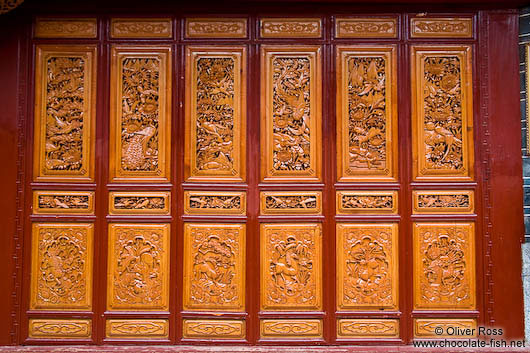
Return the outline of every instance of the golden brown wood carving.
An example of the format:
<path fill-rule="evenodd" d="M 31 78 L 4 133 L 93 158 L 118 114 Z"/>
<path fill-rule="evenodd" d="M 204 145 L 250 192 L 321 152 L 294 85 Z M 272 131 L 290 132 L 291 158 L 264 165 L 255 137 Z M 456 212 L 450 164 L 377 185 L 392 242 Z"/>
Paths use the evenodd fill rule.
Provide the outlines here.
<path fill-rule="evenodd" d="M 94 214 L 94 191 L 33 191 L 33 214 Z"/>
<path fill-rule="evenodd" d="M 246 215 L 246 192 L 223 192 L 191 191 L 184 191 L 184 214 L 229 214 Z"/>
<path fill-rule="evenodd" d="M 106 336 L 109 338 L 145 338 L 149 339 L 160 338 L 168 338 L 169 334 L 169 321 L 161 319 L 108 319 L 106 322 Z"/>
<path fill-rule="evenodd" d="M 111 21 L 110 36 L 113 38 L 172 38 L 173 34 L 172 27 L 172 20 L 169 18 L 112 18 Z"/>
<path fill-rule="evenodd" d="M 245 224 L 199 224 L 189 223 L 185 225 L 184 238 L 184 248 L 188 250 L 184 254 L 184 310 L 204 310 L 241 311 L 245 308 Z"/>
<path fill-rule="evenodd" d="M 97 18 L 70 18 L 72 19 L 64 18 L 60 19 L 46 18 L 37 18 L 35 25 L 35 37 L 40 38 L 97 38 Z"/>
<path fill-rule="evenodd" d="M 261 309 L 266 310 L 287 311 L 320 310 L 322 306 L 322 280 L 321 263 L 322 259 L 321 248 L 321 225 L 304 223 L 273 223 L 261 225 Z"/>
<path fill-rule="evenodd" d="M 211 47 L 187 47 L 186 76 L 187 81 L 186 88 L 186 115 L 185 176 L 188 181 L 245 181 L 246 121 L 246 49 L 242 47 Z"/>
<path fill-rule="evenodd" d="M 397 83 L 396 48 L 392 46 L 339 46 L 337 50 L 337 139 L 337 164 L 339 181 L 397 181 L 398 142 L 397 127 Z"/>
<path fill-rule="evenodd" d="M 261 55 L 261 104 L 261 151 L 262 155 L 261 168 L 262 179 L 266 181 L 288 181 L 292 182 L 309 181 L 319 181 L 321 177 L 321 47 L 275 46 L 262 46 Z"/>
<path fill-rule="evenodd" d="M 170 214 L 171 205 L 170 202 L 170 192 L 109 192 L 109 214 L 153 214 L 166 215 Z"/>
<path fill-rule="evenodd" d="M 183 322 L 183 338 L 223 339 L 241 339 L 245 337 L 246 326 L 244 321 L 240 320 L 208 319 L 185 319 Z"/>
<path fill-rule="evenodd" d="M 432 319 L 414 319 L 414 337 L 427 339 L 426 338 L 432 339 L 451 338 L 455 339 L 458 338 L 462 339 L 465 338 L 473 338 L 477 337 L 477 321 L 474 319 L 458 318 L 460 319 Z M 437 331 L 441 329 L 443 331 Z"/>
<path fill-rule="evenodd" d="M 29 326 L 28 335 L 30 338 L 59 339 L 77 339 L 90 338 L 92 329 L 92 324 L 91 320 L 87 319 L 29 319 Z"/>
<path fill-rule="evenodd" d="M 262 214 L 321 214 L 322 210 L 322 192 L 318 191 L 313 192 L 260 192 L 260 209 Z"/>
<path fill-rule="evenodd" d="M 186 18 L 185 23 L 185 38 L 243 38 L 247 37 L 247 18 L 242 18 Z"/>
<path fill-rule="evenodd" d="M 473 178 L 473 131 L 471 46 L 412 46 L 412 103 L 413 129 L 413 175 L 415 179 L 441 179 L 468 180 Z"/>
<path fill-rule="evenodd" d="M 110 104 L 111 108 L 110 125 L 110 175 L 111 181 L 118 182 L 130 181 L 139 182 L 160 182 L 169 181 L 170 168 L 171 124 L 171 46 L 113 46 L 111 50 L 111 96 Z"/>
<path fill-rule="evenodd" d="M 335 22 L 335 38 L 397 38 L 397 18 L 342 18 L 338 17 Z"/>
<path fill-rule="evenodd" d="M 90 310 L 92 306 L 92 268 L 93 246 L 93 224 L 83 223 L 34 223 L 32 229 L 31 303 L 29 308 L 43 310 Z"/>
<path fill-rule="evenodd" d="M 444 38 L 473 38 L 473 18 L 410 18 L 410 29 L 412 38 L 435 38 L 439 37 Z"/>
<path fill-rule="evenodd" d="M 283 338 L 295 339 L 320 338 L 323 334 L 323 327 L 322 320 L 314 319 L 262 319 L 260 323 L 261 338 L 276 338 L 274 339 Z"/>
<path fill-rule="evenodd" d="M 476 307 L 475 270 L 474 223 L 461 222 L 457 223 L 414 223 L 414 309 L 433 309 L 470 310 Z"/>
<path fill-rule="evenodd" d="M 109 224 L 109 233 L 107 292 L 107 310 L 130 310 L 134 311 L 167 310 L 169 299 L 169 224 Z"/>
<path fill-rule="evenodd" d="M 322 36 L 322 20 L 319 18 L 261 18 L 259 22 L 260 30 L 260 36 L 263 38 L 319 38 Z"/>
<path fill-rule="evenodd" d="M 336 191 L 337 214 L 351 214 L 370 213 L 374 214 L 381 213 L 397 213 L 398 207 L 398 191 L 372 191 Z"/>
<path fill-rule="evenodd" d="M 398 225 L 394 223 L 343 223 L 337 225 L 337 306 L 338 310 L 354 309 L 359 310 L 378 310 L 387 309 L 392 310 L 397 309 L 398 303 Z"/>
<path fill-rule="evenodd" d="M 39 45 L 36 49 L 35 86 L 35 101 L 34 150 L 33 177 L 37 181 L 93 181 L 94 173 L 95 106 L 96 94 L 96 46 L 90 45 L 85 46 L 79 45 Z"/>
<path fill-rule="evenodd" d="M 470 214 L 474 212 L 474 192 L 470 190 L 439 191 L 435 190 L 421 191 L 415 190 L 413 192 L 413 213 L 418 214 L 438 214 L 457 213 Z"/>
<path fill-rule="evenodd" d="M 399 320 L 389 319 L 339 319 L 337 323 L 337 338 L 395 338 L 399 336 Z"/>

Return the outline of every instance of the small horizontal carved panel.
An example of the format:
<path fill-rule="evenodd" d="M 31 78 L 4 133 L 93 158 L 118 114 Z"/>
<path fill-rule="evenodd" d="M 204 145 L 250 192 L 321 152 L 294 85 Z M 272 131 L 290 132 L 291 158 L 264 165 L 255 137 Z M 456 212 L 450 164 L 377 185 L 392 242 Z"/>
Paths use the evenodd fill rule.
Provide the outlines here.
<path fill-rule="evenodd" d="M 184 229 L 184 248 L 187 249 L 184 254 L 184 310 L 230 310 L 240 311 L 244 310 L 245 302 L 245 224 L 199 224 L 187 223 Z"/>
<path fill-rule="evenodd" d="M 125 310 L 134 311 L 167 310 L 169 301 L 169 246 L 170 224 L 109 224 L 107 295 L 107 310 Z"/>
<path fill-rule="evenodd" d="M 292 182 L 311 181 L 320 181 L 321 175 L 321 47 L 302 47 L 290 46 L 276 47 L 262 46 L 261 55 L 261 97 L 262 101 L 261 136 L 262 149 L 261 170 L 262 179 L 266 181 L 288 181 Z"/>
<path fill-rule="evenodd" d="M 111 23 L 110 36 L 113 38 L 172 38 L 173 34 L 172 27 L 172 22 L 170 18 L 112 18 Z"/>
<path fill-rule="evenodd" d="M 128 181 L 143 182 L 169 181 L 170 166 L 171 96 L 171 46 L 113 46 L 111 51 L 110 150 L 109 156 L 111 181 L 118 182 Z"/>
<path fill-rule="evenodd" d="M 76 339 L 91 338 L 92 324 L 91 320 L 87 319 L 29 319 L 29 326 L 28 335 L 30 338 L 53 339 Z"/>
<path fill-rule="evenodd" d="M 398 209 L 398 191 L 337 191 L 336 194 L 337 210 L 337 214 L 342 214 L 377 213 L 389 213 L 396 214 Z"/>
<path fill-rule="evenodd" d="M 260 326 L 261 338 L 271 338 L 275 339 L 282 338 L 294 339 L 321 338 L 323 334 L 323 325 L 322 320 L 316 319 L 262 319 L 260 322 Z"/>
<path fill-rule="evenodd" d="M 473 38 L 473 18 L 411 18 L 410 22 L 411 38 L 435 38 L 439 37 L 444 38 Z"/>
<path fill-rule="evenodd" d="M 93 224 L 75 223 L 34 223 L 32 229 L 32 250 L 31 299 L 30 308 L 42 310 L 90 310 L 92 306 L 92 269 L 93 247 Z"/>
<path fill-rule="evenodd" d="M 94 214 L 94 191 L 69 191 L 65 192 L 61 191 L 33 191 L 33 214 Z"/>
<path fill-rule="evenodd" d="M 40 38 L 97 38 L 97 22 L 96 18 L 55 19 L 51 18 L 37 18 L 35 25 L 35 37 Z"/>
<path fill-rule="evenodd" d="M 414 223 L 414 309 L 440 309 L 471 310 L 476 308 L 475 269 L 474 223 Z"/>
<path fill-rule="evenodd" d="M 49 45 L 40 45 L 36 47 L 35 86 L 34 157 L 33 172 L 35 181 L 92 181 L 94 176 L 95 105 L 96 97 L 96 66 L 97 52 L 96 46 L 66 45 L 55 46 Z"/>
<path fill-rule="evenodd" d="M 473 131 L 471 46 L 412 46 L 412 90 L 413 102 L 412 106 L 413 126 L 413 175 L 415 179 L 437 179 L 468 180 L 473 178 Z"/>
<path fill-rule="evenodd" d="M 185 38 L 243 38 L 247 37 L 247 18 L 228 18 L 186 18 L 185 23 Z"/>
<path fill-rule="evenodd" d="M 183 338 L 224 339 L 243 339 L 245 336 L 245 332 L 246 328 L 245 321 L 241 320 L 233 320 L 215 319 L 211 320 L 207 319 L 185 319 L 183 322 Z"/>
<path fill-rule="evenodd" d="M 242 47 L 210 47 L 187 47 L 186 76 L 186 99 L 185 132 L 186 136 L 185 153 L 185 176 L 188 181 L 245 181 L 246 123 L 246 49 Z"/>
<path fill-rule="evenodd" d="M 319 18 L 262 18 L 259 23 L 260 29 L 260 36 L 263 38 L 299 38 L 303 37 L 308 38 L 320 38 L 322 35 L 322 20 Z"/>
<path fill-rule="evenodd" d="M 170 214 L 171 205 L 170 202 L 170 192 L 110 192 L 109 197 L 109 213 L 114 215 L 115 214 L 155 214 L 166 215 Z"/>
<path fill-rule="evenodd" d="M 477 337 L 477 321 L 474 319 L 466 319 L 461 318 L 457 319 L 414 319 L 414 336 L 417 338 L 439 339 L 444 338 L 450 338 L 454 339 L 459 338 L 473 338 Z"/>
<path fill-rule="evenodd" d="M 357 309 L 366 310 L 398 309 L 398 223 L 377 223 L 373 224 L 367 223 L 343 223 L 337 225 L 337 310 Z"/>
<path fill-rule="evenodd" d="M 322 279 L 321 224 L 273 223 L 269 224 L 261 224 L 261 308 L 265 310 L 295 311 L 310 310 L 320 310 L 322 306 Z"/>
<path fill-rule="evenodd" d="M 246 192 L 215 192 L 193 191 L 184 191 L 184 214 L 230 214 L 245 215 L 246 211 Z"/>
<path fill-rule="evenodd" d="M 397 338 L 399 335 L 399 320 L 389 319 L 339 319 L 337 323 L 337 338 Z"/>
<path fill-rule="evenodd" d="M 106 322 L 106 334 L 107 338 L 144 338 L 148 339 L 161 338 L 169 338 L 169 321 L 160 319 L 108 319 Z"/>
<path fill-rule="evenodd" d="M 322 192 L 318 191 L 314 192 L 260 192 L 260 208 L 262 214 L 321 214 L 322 210 Z"/>
<path fill-rule="evenodd" d="M 469 214 L 474 212 L 474 192 L 470 190 L 440 191 L 421 191 L 413 190 L 413 213 L 418 214 L 435 214 L 458 213 Z"/>
<path fill-rule="evenodd" d="M 335 22 L 335 38 L 397 38 L 398 27 L 397 26 L 397 18 L 337 18 Z"/>
<path fill-rule="evenodd" d="M 397 71 L 395 46 L 378 47 L 352 46 L 342 46 L 337 48 L 337 118 L 337 164 L 339 181 L 395 181 L 397 177 L 397 164 L 398 158 L 397 145 L 398 141 L 397 126 L 397 86 L 396 79 Z"/>

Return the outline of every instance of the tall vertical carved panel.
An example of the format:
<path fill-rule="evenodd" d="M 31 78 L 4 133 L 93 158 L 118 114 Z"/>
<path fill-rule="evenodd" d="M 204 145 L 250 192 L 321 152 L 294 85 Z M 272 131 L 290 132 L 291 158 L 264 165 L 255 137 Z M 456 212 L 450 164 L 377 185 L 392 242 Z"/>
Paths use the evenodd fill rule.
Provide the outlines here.
<path fill-rule="evenodd" d="M 397 137 L 397 88 L 396 77 L 397 73 L 396 50 L 395 46 L 377 47 L 362 47 L 345 46 L 337 48 L 337 114 L 338 118 L 337 129 L 337 164 L 339 181 L 392 181 L 397 179 Z"/>
<path fill-rule="evenodd" d="M 185 224 L 184 247 L 185 251 L 184 256 L 184 310 L 232 310 L 239 311 L 244 310 L 245 300 L 245 273 L 244 269 L 245 249 L 245 224 L 191 224 Z"/>
<path fill-rule="evenodd" d="M 472 77 L 471 46 L 412 46 L 412 74 L 413 158 L 413 175 L 415 179 L 443 179 L 466 180 L 473 178 L 473 124 L 472 101 Z"/>
<path fill-rule="evenodd" d="M 475 282 L 475 268 L 474 223 L 458 222 L 460 223 L 414 223 L 414 309 L 475 309 L 476 303 Z"/>
<path fill-rule="evenodd" d="M 245 177 L 246 126 L 245 121 L 246 83 L 246 49 L 242 47 L 187 47 L 186 86 L 186 143 L 185 147 L 186 179 L 192 181 L 208 180 L 215 181 L 244 181 Z"/>
<path fill-rule="evenodd" d="M 110 129 L 110 175 L 111 181 L 169 181 L 170 165 L 171 107 L 171 48 L 163 46 L 158 47 L 116 46 L 112 48 L 111 71 L 111 106 Z"/>
<path fill-rule="evenodd" d="M 322 306 L 322 280 L 321 225 L 304 223 L 298 224 L 282 224 L 262 224 L 260 233 L 261 243 L 261 307 L 265 310 L 295 311 L 304 310 L 319 310 Z"/>
<path fill-rule="evenodd" d="M 167 310 L 169 301 L 169 224 L 109 224 L 109 233 L 107 292 L 107 304 L 108 310 Z"/>
<path fill-rule="evenodd" d="M 321 176 L 321 47 L 280 47 L 262 46 L 261 57 L 261 116 L 261 140 L 262 154 L 261 175 L 264 181 L 319 181 Z"/>
<path fill-rule="evenodd" d="M 92 306 L 92 278 L 93 224 L 73 223 L 34 223 L 32 231 L 31 304 L 30 309 L 59 310 L 90 310 Z"/>
<path fill-rule="evenodd" d="M 95 123 L 97 48 L 92 45 L 39 45 L 36 49 L 35 88 L 34 162 L 33 167 L 34 179 L 38 181 L 92 181 L 94 177 L 94 153 Z"/>
<path fill-rule="evenodd" d="M 387 309 L 397 309 L 398 301 L 398 241 L 397 236 L 398 224 L 389 223 L 366 224 L 362 223 L 352 224 L 344 223 L 337 225 L 337 306 L 339 310 L 356 309 L 372 310 Z"/>

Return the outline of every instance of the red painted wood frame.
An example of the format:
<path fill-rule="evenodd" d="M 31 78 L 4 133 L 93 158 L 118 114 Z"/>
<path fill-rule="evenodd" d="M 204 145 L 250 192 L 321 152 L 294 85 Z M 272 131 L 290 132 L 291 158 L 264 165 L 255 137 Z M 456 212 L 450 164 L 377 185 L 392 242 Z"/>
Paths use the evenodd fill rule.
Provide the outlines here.
<path fill-rule="evenodd" d="M 259 222 L 278 222 L 277 216 L 259 216 L 259 190 L 301 190 L 298 186 L 277 184 L 259 184 L 259 157 L 259 44 L 302 44 L 321 45 L 323 54 L 323 119 L 322 130 L 323 182 L 303 186 L 303 190 L 323 190 L 323 216 L 308 218 L 323 223 L 323 276 L 324 297 L 323 312 L 289 314 L 294 318 L 319 317 L 324 319 L 324 339 L 313 341 L 276 341 L 272 343 L 307 344 L 336 344 L 335 261 L 335 219 L 336 155 L 335 130 L 335 45 L 359 43 L 395 43 L 398 48 L 399 183 L 372 183 L 362 188 L 399 190 L 400 216 L 363 217 L 359 216 L 340 216 L 349 220 L 361 221 L 384 220 L 399 221 L 399 289 L 400 295 L 399 312 L 351 313 L 350 317 L 387 317 L 400 319 L 401 339 L 348 341 L 344 343 L 395 344 L 410 343 L 413 337 L 412 318 L 430 316 L 432 312 L 412 312 L 412 222 L 416 220 L 448 220 L 447 216 L 411 216 L 411 189 L 460 188 L 476 190 L 477 215 L 451 216 L 450 220 L 474 220 L 476 224 L 477 312 L 436 311 L 436 317 L 478 317 L 479 324 L 504 328 L 507 338 L 523 337 L 523 317 L 520 244 L 524 233 L 522 204 L 521 147 L 518 58 L 518 19 L 516 11 L 467 9 L 457 15 L 473 16 L 475 23 L 474 39 L 408 39 L 408 17 L 425 8 L 410 8 L 411 13 L 401 13 L 399 7 L 375 8 L 345 4 L 339 7 L 318 4 L 300 8 L 294 5 L 241 6 L 236 13 L 247 17 L 252 25 L 258 16 L 295 15 L 322 16 L 324 35 L 322 39 L 257 39 L 257 26 L 249 26 L 249 38 L 233 40 L 183 40 L 182 19 L 187 15 L 204 15 L 200 9 L 174 6 L 175 37 L 170 40 L 112 40 L 108 38 L 109 17 L 96 9 L 70 11 L 66 16 L 98 16 L 98 38 L 93 40 L 40 40 L 32 38 L 32 25 L 35 14 L 53 16 L 65 12 L 58 7 L 20 9 L 0 19 L 3 36 L 0 42 L 0 76 L 2 80 L 0 100 L 0 144 L 3 152 L 4 168 L 1 178 L 0 223 L 5 231 L 0 243 L 2 281 L 0 295 L 0 313 L 4 319 L 0 323 L 0 344 L 45 344 L 51 341 L 27 339 L 28 317 L 37 318 L 43 313 L 29 311 L 29 291 L 31 222 L 38 220 L 95 222 L 93 313 L 65 312 L 46 313 L 46 317 L 93 318 L 93 340 L 54 342 L 70 344 L 111 342 L 105 339 L 105 318 L 157 317 L 170 319 L 170 340 L 142 341 L 146 343 L 175 344 L 188 342 L 182 339 L 182 318 L 209 316 L 182 311 L 183 221 L 234 222 L 247 221 L 246 314 L 225 314 L 225 317 L 247 318 L 247 338 L 243 341 L 222 341 L 226 343 L 271 344 L 259 341 L 259 318 L 283 316 L 259 312 Z M 49 187 L 47 182 L 32 183 L 34 75 L 34 48 L 39 43 L 63 43 L 96 44 L 98 48 L 96 182 L 92 184 L 53 183 L 53 189 L 96 190 L 96 216 L 31 216 L 31 192 Z M 247 106 L 247 183 L 230 185 L 193 184 L 193 190 L 243 190 L 248 192 L 248 211 L 245 217 L 215 217 L 183 216 L 183 191 L 192 188 L 190 183 L 183 183 L 184 107 L 184 45 L 202 45 L 210 43 L 246 45 L 248 49 Z M 158 185 L 108 184 L 109 66 L 109 45 L 115 43 L 147 44 L 152 43 L 171 45 L 173 50 L 173 90 L 171 183 Z M 446 44 L 465 43 L 473 46 L 473 81 L 475 161 L 476 181 L 465 183 L 411 182 L 412 153 L 411 149 L 410 44 L 434 43 Z M 107 234 L 107 223 L 117 220 L 131 222 L 171 222 L 170 311 L 161 313 L 105 313 Z M 109 190 L 165 190 L 172 193 L 171 217 L 147 217 L 107 216 L 107 197 Z M 333 14 L 397 15 L 399 19 L 398 39 L 332 40 Z M 145 8 L 135 13 L 116 10 L 115 15 L 147 16 Z M 211 15 L 227 12 L 218 6 L 208 8 Z M 436 8 L 442 15 L 455 15 L 450 9 Z M 360 184 L 342 184 L 341 189 L 356 189 Z M 307 220 L 307 217 L 288 216 L 281 220 Z M 148 16 L 166 16 L 170 13 L 153 13 Z"/>

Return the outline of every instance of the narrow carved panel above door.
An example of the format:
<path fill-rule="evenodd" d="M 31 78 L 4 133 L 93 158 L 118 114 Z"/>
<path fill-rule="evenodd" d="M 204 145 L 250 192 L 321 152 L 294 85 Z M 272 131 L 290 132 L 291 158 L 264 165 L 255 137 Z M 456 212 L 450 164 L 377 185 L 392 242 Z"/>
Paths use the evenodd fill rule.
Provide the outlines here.
<path fill-rule="evenodd" d="M 97 54 L 95 46 L 65 45 L 56 46 L 46 45 L 39 45 L 36 49 L 35 94 L 34 156 L 33 173 L 35 181 L 93 181 L 94 173 L 95 103 L 96 97 L 96 62 Z"/>
<path fill-rule="evenodd" d="M 33 214 L 94 214 L 94 191 L 33 191 Z"/>
<path fill-rule="evenodd" d="M 473 19 L 468 17 L 469 18 L 410 18 L 410 29 L 412 38 L 457 38 L 455 37 L 464 38 L 469 38 L 473 37 Z"/>
<path fill-rule="evenodd" d="M 110 36 L 113 38 L 172 38 L 173 34 L 172 27 L 172 20 L 169 18 L 112 18 L 111 21 Z"/>
<path fill-rule="evenodd" d="M 92 274 L 93 224 L 73 223 L 34 223 L 32 229 L 31 303 L 29 308 L 43 310 L 90 310 L 92 306 Z"/>
<path fill-rule="evenodd" d="M 473 130 L 471 46 L 412 46 L 412 107 L 413 125 L 413 175 L 415 179 L 439 179 L 468 180 L 473 178 Z"/>
<path fill-rule="evenodd" d="M 273 223 L 261 225 L 261 308 L 265 310 L 291 311 L 320 310 L 322 306 L 322 277 L 321 224 Z"/>
<path fill-rule="evenodd" d="M 142 182 L 153 181 L 169 181 L 170 165 L 171 107 L 171 48 L 167 46 L 113 46 L 111 52 L 111 106 L 110 129 L 110 175 L 111 181 L 119 182 L 128 181 Z"/>
<path fill-rule="evenodd" d="M 413 213 L 418 214 L 435 214 L 458 213 L 468 214 L 474 212 L 474 192 L 471 190 L 457 190 L 449 191 L 427 190 L 419 191 L 414 189 L 413 194 Z"/>
<path fill-rule="evenodd" d="M 109 214 L 159 214 L 166 215 L 170 214 L 170 192 L 110 192 L 109 197 Z"/>
<path fill-rule="evenodd" d="M 397 128 L 397 117 L 396 48 L 392 46 L 382 47 L 344 46 L 337 48 L 337 114 L 338 118 L 337 127 L 337 164 L 339 181 L 395 181 L 397 177 L 397 162 L 398 158 L 397 145 L 398 141 Z"/>
<path fill-rule="evenodd" d="M 109 224 L 107 295 L 107 310 L 131 310 L 136 311 L 167 310 L 169 301 L 169 224 L 133 224 Z"/>
<path fill-rule="evenodd" d="M 210 18 L 185 18 L 185 38 L 243 38 L 247 37 L 247 18 L 229 18 L 225 17 L 223 18 L 214 17 Z"/>
<path fill-rule="evenodd" d="M 318 191 L 311 192 L 305 191 L 307 192 L 260 192 L 260 208 L 262 214 L 322 214 L 322 192 Z"/>
<path fill-rule="evenodd" d="M 35 27 L 35 37 L 40 38 L 97 38 L 97 18 L 70 18 L 72 19 L 64 18 L 60 19 L 48 18 L 36 18 Z"/>
<path fill-rule="evenodd" d="M 91 320 L 87 319 L 29 319 L 29 325 L 28 336 L 32 338 L 59 339 L 63 338 L 70 339 L 85 339 L 90 338 L 92 331 L 92 324 Z"/>
<path fill-rule="evenodd" d="M 337 191 L 336 194 L 337 209 L 336 210 L 337 214 L 349 214 L 370 213 L 374 214 L 383 213 L 397 213 L 398 209 L 398 191 Z"/>
<path fill-rule="evenodd" d="M 262 179 L 266 181 L 289 181 L 293 182 L 308 181 L 319 181 L 321 176 L 321 72 L 320 47 L 275 47 L 263 46 L 261 53 L 261 93 L 262 101 L 261 136 L 262 150 L 261 171 Z"/>
<path fill-rule="evenodd" d="M 335 22 L 335 38 L 396 38 L 398 30 L 397 23 L 397 18 L 337 18 Z"/>
<path fill-rule="evenodd" d="M 225 192 L 191 191 L 184 191 L 184 214 L 217 214 L 219 215 L 228 214 L 246 215 L 246 192 Z"/>
<path fill-rule="evenodd" d="M 394 223 L 379 223 L 375 224 L 365 223 L 352 224 L 348 223 L 337 224 L 337 306 L 338 310 L 354 309 L 359 310 L 380 310 L 384 309 L 395 310 L 398 305 L 398 225 Z"/>
<path fill-rule="evenodd" d="M 322 36 L 322 20 L 319 18 L 263 18 L 259 20 L 260 32 L 260 36 L 263 38 L 319 38 Z"/>
<path fill-rule="evenodd" d="M 414 309 L 449 309 L 470 310 L 475 309 L 476 303 L 475 282 L 475 270 L 474 223 L 414 223 Z"/>

